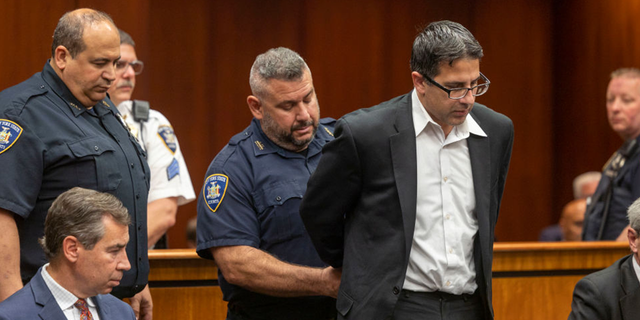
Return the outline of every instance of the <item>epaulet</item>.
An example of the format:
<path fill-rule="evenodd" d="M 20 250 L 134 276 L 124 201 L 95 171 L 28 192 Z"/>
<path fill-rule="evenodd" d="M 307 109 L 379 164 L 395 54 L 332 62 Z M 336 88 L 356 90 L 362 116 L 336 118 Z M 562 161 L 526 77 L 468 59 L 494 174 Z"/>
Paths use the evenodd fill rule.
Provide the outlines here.
<path fill-rule="evenodd" d="M 242 141 L 248 139 L 253 133 L 248 129 L 250 128 L 246 128 L 245 130 L 235 135 L 230 139 L 229 144 L 230 145 L 236 145 L 240 143 L 240 141 Z"/>

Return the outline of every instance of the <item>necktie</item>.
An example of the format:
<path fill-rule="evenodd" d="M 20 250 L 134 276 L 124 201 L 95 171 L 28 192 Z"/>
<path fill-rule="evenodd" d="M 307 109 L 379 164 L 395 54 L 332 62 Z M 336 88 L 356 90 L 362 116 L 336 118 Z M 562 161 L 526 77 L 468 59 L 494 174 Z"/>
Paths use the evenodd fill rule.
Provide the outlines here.
<path fill-rule="evenodd" d="M 93 320 L 93 318 L 88 308 L 87 302 L 83 299 L 78 299 L 74 305 L 75 307 L 79 309 L 81 313 L 80 318 L 82 320 Z"/>

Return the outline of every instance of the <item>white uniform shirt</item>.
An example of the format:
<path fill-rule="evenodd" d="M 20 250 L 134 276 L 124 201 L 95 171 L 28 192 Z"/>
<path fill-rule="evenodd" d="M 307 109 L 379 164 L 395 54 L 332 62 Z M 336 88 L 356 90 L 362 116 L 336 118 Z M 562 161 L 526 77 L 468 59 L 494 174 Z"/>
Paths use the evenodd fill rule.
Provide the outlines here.
<path fill-rule="evenodd" d="M 473 252 L 473 245 L 478 229 L 478 224 L 475 209 L 476 204 L 469 152 L 466 140 L 471 133 L 482 136 L 487 136 L 484 132 L 469 114 L 462 124 L 455 126 L 446 138 L 440 125 L 433 121 L 420 102 L 414 89 L 412 96 L 412 113 L 416 136 L 417 190 L 416 219 L 410 257 L 403 289 L 422 292 L 440 291 L 455 294 L 472 293 L 477 289 Z"/>
<path fill-rule="evenodd" d="M 186 165 L 179 146 L 178 140 L 169 121 L 159 112 L 155 110 L 149 110 L 149 120 L 142 122 L 135 121 L 132 114 L 132 101 L 124 101 L 117 107 L 123 118 L 133 134 L 147 153 L 147 161 L 150 168 L 150 186 L 148 202 L 169 197 L 178 197 L 178 205 L 183 205 L 195 199 L 195 194 Z"/>
<path fill-rule="evenodd" d="M 70 320 L 80 320 L 81 313 L 79 309 L 73 306 L 79 298 L 57 283 L 50 275 L 47 270 L 49 263 L 46 263 L 42 268 L 41 274 L 46 285 L 51 292 L 57 303 L 67 319 Z M 94 320 L 100 320 L 97 308 L 92 298 L 87 298 L 86 301 L 90 312 Z"/>

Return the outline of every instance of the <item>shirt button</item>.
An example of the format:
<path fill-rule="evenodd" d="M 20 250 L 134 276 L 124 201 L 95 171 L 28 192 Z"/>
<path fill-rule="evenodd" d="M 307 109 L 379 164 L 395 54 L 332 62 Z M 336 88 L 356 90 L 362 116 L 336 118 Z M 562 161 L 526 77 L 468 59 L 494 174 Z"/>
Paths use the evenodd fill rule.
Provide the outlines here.
<path fill-rule="evenodd" d="M 398 293 L 399 295 L 400 289 L 399 291 L 398 287 L 394 287 L 393 290 L 393 294 L 397 295 Z"/>
<path fill-rule="evenodd" d="M 280 201 L 283 199 L 279 196 L 277 196 L 276 199 L 276 201 Z"/>
<path fill-rule="evenodd" d="M 141 231 L 141 226 L 138 226 L 138 231 Z"/>
<path fill-rule="evenodd" d="M 447 182 L 448 178 L 449 177 L 445 177 L 443 178 L 444 182 Z"/>
<path fill-rule="evenodd" d="M 134 168 L 134 164 L 132 163 L 130 163 L 131 168 Z"/>
<path fill-rule="evenodd" d="M 98 146 L 94 146 L 94 150 L 97 151 L 99 150 L 99 147 Z"/>
<path fill-rule="evenodd" d="M 449 281 L 447 281 L 445 285 L 447 286 L 451 286 L 451 282 Z"/>
<path fill-rule="evenodd" d="M 449 220 L 450 218 L 450 214 L 447 214 L 445 218 L 447 219 L 445 220 Z"/>
<path fill-rule="evenodd" d="M 450 255 L 453 251 L 452 248 L 450 248 L 449 251 Z"/>
<path fill-rule="evenodd" d="M 139 199 L 140 198 L 139 194 L 136 194 L 136 199 Z"/>

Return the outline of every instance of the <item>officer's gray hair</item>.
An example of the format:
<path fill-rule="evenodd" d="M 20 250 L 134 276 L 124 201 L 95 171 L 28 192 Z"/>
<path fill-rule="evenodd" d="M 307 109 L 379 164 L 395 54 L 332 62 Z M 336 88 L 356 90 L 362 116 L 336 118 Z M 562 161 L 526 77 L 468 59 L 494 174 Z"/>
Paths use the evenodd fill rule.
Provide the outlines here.
<path fill-rule="evenodd" d="M 135 43 L 131 36 L 126 32 L 121 29 L 118 29 L 119 34 L 120 38 L 120 44 L 127 44 L 133 46 L 131 47 L 135 47 Z"/>
<path fill-rule="evenodd" d="M 81 13 L 76 10 L 65 13 L 60 19 L 54 31 L 51 52 L 53 58 L 55 55 L 55 49 L 59 46 L 64 46 L 69 52 L 72 58 L 85 50 L 86 46 L 82 38 L 83 34 L 84 28 L 99 22 L 107 21 L 115 26 L 115 24 L 109 15 L 103 12 L 89 9 L 81 9 Z"/>
<path fill-rule="evenodd" d="M 297 53 L 287 48 L 281 47 L 270 49 L 262 54 L 258 55 L 251 69 L 249 81 L 253 95 L 259 98 L 264 97 L 265 91 L 265 85 L 267 81 L 272 79 L 288 81 L 293 81 L 300 80 L 303 76 L 305 70 L 311 73 L 304 59 Z"/>
<path fill-rule="evenodd" d="M 630 227 L 634 229 L 638 235 L 639 233 L 640 235 L 640 198 L 634 201 L 628 209 L 627 211 L 627 215 L 630 223 Z"/>
<path fill-rule="evenodd" d="M 102 218 L 109 215 L 119 224 L 128 226 L 131 220 L 127 210 L 120 201 L 113 195 L 92 190 L 75 187 L 61 194 L 53 203 L 49 209 L 46 217 L 44 229 L 44 237 L 38 240 L 44 250 L 45 254 L 50 261 L 61 253 L 63 241 L 67 236 L 74 236 L 87 250 L 91 250 L 95 245 L 105 235 L 105 228 Z"/>
<path fill-rule="evenodd" d="M 439 67 L 441 62 L 447 62 L 451 65 L 455 60 L 463 58 L 474 59 L 480 59 L 484 56 L 482 48 L 470 31 L 460 24 L 455 22 L 444 20 L 429 24 L 414 40 L 410 62 L 411 70 L 420 73 L 421 75 L 433 78 L 439 74 Z"/>

